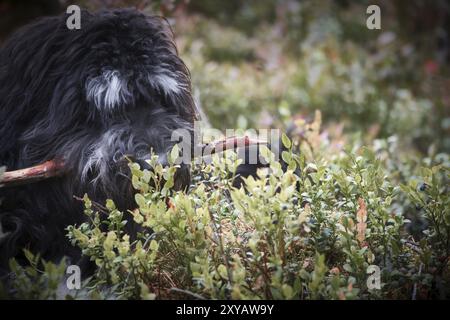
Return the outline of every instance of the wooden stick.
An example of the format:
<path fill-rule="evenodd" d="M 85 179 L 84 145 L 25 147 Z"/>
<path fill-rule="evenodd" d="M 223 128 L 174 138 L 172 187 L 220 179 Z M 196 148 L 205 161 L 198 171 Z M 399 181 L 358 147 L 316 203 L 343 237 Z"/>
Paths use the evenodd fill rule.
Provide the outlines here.
<path fill-rule="evenodd" d="M 65 173 L 65 169 L 64 165 L 62 161 L 51 160 L 41 164 L 27 168 L 11 171 L 6 171 L 0 179 L 0 187 L 7 187 L 20 185 L 34 182 L 57 176 Z"/>
<path fill-rule="evenodd" d="M 231 137 L 223 139 L 206 144 L 202 148 L 202 157 L 205 156 L 211 155 L 215 153 L 221 152 L 232 149 L 235 149 L 239 147 L 247 147 L 252 145 L 256 145 L 267 144 L 267 142 L 261 140 L 253 139 L 247 136 L 242 137 Z"/>
<path fill-rule="evenodd" d="M 0 179 L 0 187 L 8 187 L 21 185 L 39 181 L 65 174 L 67 170 L 63 161 L 54 160 L 50 160 L 41 164 L 27 168 L 10 171 L 6 171 Z M 215 153 L 221 152 L 239 147 L 247 147 L 253 145 L 267 144 L 267 142 L 250 138 L 247 136 L 242 137 L 231 137 L 206 144 L 202 146 L 202 157 L 211 155 Z M 205 152 L 209 152 L 206 155 Z"/>

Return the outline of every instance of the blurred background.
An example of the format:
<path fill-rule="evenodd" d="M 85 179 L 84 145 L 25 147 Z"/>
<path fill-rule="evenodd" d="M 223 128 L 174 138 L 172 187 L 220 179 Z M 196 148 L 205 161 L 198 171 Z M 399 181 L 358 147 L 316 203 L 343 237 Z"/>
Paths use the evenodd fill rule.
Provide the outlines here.
<path fill-rule="evenodd" d="M 59 0 L 0 0 L 0 42 L 5 40 L 11 32 L 39 16 L 56 14 L 64 11 L 70 3 L 92 10 L 121 7 L 136 7 L 142 11 L 167 17 L 173 27 L 179 52 L 191 71 L 195 97 L 207 116 L 211 126 L 219 129 L 232 128 L 284 128 L 301 127 L 314 120 L 322 126 L 316 140 L 331 150 L 339 150 L 348 145 L 361 145 L 381 143 L 396 143 L 395 153 L 404 154 L 411 159 L 442 153 L 448 154 L 450 149 L 450 83 L 449 74 L 450 52 L 450 5 L 446 0 L 424 1 L 408 1 L 404 0 L 380 1 L 319 0 L 311 1 L 277 0 L 242 1 L 234 0 L 162 0 L 158 1 L 122 0 L 63 1 Z M 372 3 L 381 7 L 381 30 L 369 30 L 366 26 L 366 9 Z M 304 135 L 301 129 L 293 134 Z"/>

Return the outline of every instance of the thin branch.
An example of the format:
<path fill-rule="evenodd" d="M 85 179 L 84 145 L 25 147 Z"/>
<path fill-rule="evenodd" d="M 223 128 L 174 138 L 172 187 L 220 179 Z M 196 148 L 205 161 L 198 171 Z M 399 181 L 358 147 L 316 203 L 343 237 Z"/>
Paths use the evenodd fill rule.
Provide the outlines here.
<path fill-rule="evenodd" d="M 260 140 L 251 138 L 247 136 L 242 137 L 231 137 L 212 142 L 203 146 L 202 149 L 202 157 L 211 155 L 212 154 L 222 152 L 228 150 L 235 149 L 239 147 L 246 147 L 254 145 L 263 145 L 267 144 L 267 141 Z"/>
<path fill-rule="evenodd" d="M 21 185 L 43 180 L 53 177 L 59 176 L 65 173 L 66 169 L 62 161 L 50 160 L 38 165 L 32 167 L 11 171 L 6 171 L 0 179 L 0 187 L 7 187 Z"/>
<path fill-rule="evenodd" d="M 22 185 L 44 180 L 50 178 L 63 175 L 68 172 L 63 161 L 58 160 L 50 160 L 38 165 L 22 169 L 11 171 L 6 171 L 0 179 L 0 187 L 8 187 Z M 212 142 L 201 146 L 202 152 L 201 157 L 208 156 L 213 154 L 240 147 L 247 147 L 253 145 L 257 145 L 266 144 L 267 142 L 250 138 L 247 136 L 242 137 L 232 137 Z"/>

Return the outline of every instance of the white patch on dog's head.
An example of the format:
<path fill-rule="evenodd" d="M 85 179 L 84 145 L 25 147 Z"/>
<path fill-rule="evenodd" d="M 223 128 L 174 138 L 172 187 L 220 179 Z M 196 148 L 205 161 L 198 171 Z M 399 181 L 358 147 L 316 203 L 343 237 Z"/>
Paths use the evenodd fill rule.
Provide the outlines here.
<path fill-rule="evenodd" d="M 173 93 L 177 94 L 180 90 L 180 86 L 176 80 L 168 75 L 161 74 L 156 76 L 155 75 L 155 79 L 164 92 L 169 93 Z"/>
<path fill-rule="evenodd" d="M 81 179 L 85 183 L 88 178 L 88 174 L 92 171 L 96 172 L 96 176 L 92 177 L 92 183 L 95 185 L 105 177 L 109 177 L 110 161 L 117 161 L 123 154 L 115 154 L 114 149 L 117 142 L 125 133 L 123 130 L 107 130 L 97 141 L 97 142 L 90 146 L 89 152 L 87 155 L 87 159 L 82 170 Z M 133 141 L 131 137 L 129 143 L 131 148 Z"/>
<path fill-rule="evenodd" d="M 87 100 L 94 103 L 97 109 L 101 111 L 110 111 L 121 105 L 133 103 L 134 98 L 130 90 L 128 81 L 121 75 L 119 71 L 113 70 L 108 70 L 98 76 L 88 79 L 85 85 Z M 175 99 L 184 91 L 189 91 L 189 89 L 183 80 L 183 76 L 175 72 L 171 74 L 159 69 L 156 73 L 146 75 L 149 85 L 160 93 L 170 98 Z"/>
<path fill-rule="evenodd" d="M 114 109 L 117 105 L 125 104 L 129 102 L 131 95 L 127 87 L 127 82 L 123 79 L 118 71 L 104 71 L 101 75 L 94 78 L 89 79 L 86 84 L 86 88 L 87 100 L 94 103 L 99 110 L 105 109 L 110 110 Z"/>
<path fill-rule="evenodd" d="M 180 94 L 182 90 L 186 90 L 185 86 L 181 83 L 174 77 L 163 72 L 153 75 L 149 75 L 148 80 L 151 86 L 159 90 L 168 96 L 176 95 Z"/>
<path fill-rule="evenodd" d="M 111 164 L 118 162 L 123 158 L 124 152 L 135 155 L 138 158 L 146 155 L 150 149 L 150 146 L 143 141 L 137 141 L 136 136 L 128 132 L 128 130 L 117 128 L 112 128 L 106 131 L 99 137 L 97 141 L 90 146 L 87 153 L 85 154 L 86 158 L 83 166 L 81 169 L 81 181 L 85 183 L 91 178 L 89 182 L 95 185 L 102 182 L 103 183 L 115 173 L 111 172 L 112 169 Z M 95 175 L 89 175 L 95 172 Z"/>

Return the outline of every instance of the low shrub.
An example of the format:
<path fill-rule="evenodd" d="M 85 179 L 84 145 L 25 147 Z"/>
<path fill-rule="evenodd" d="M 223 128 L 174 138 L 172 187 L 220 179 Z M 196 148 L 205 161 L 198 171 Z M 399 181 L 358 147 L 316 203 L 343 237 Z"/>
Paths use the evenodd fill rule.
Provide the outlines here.
<path fill-rule="evenodd" d="M 211 164 L 195 165 L 193 183 L 187 193 L 171 191 L 176 166 L 162 167 L 154 156 L 149 162 L 154 171 L 143 170 L 135 163 L 130 164 L 133 186 L 136 190 L 136 209 L 121 213 L 110 200 L 105 204 L 92 203 L 86 195 L 84 201 L 88 222 L 68 228 L 68 237 L 96 266 L 96 272 L 83 282 L 83 290 L 66 292 L 66 298 L 106 297 L 120 299 L 157 299 L 180 298 L 233 299 L 395 299 L 448 298 L 450 285 L 448 262 L 450 246 L 450 223 L 448 185 L 449 174 L 448 157 L 424 160 L 430 165 L 420 169 L 413 165 L 409 167 L 415 173 L 402 182 L 397 169 L 389 168 L 390 158 L 382 158 L 386 148 L 364 148 L 338 153 L 326 160 L 318 152 L 311 161 L 296 151 L 304 147 L 283 136 L 283 142 L 288 149 L 282 156 L 289 166 L 285 173 L 269 149 L 262 148 L 262 154 L 270 163 L 270 169 L 258 171 L 259 179 L 246 178 L 244 188 L 232 188 L 233 173 L 239 163 L 234 152 L 214 156 Z M 13 283 L 13 297 L 38 298 L 63 298 L 58 293 L 57 278 L 63 283 L 64 264 L 38 263 L 39 259 L 28 253 L 31 265 L 23 268 L 13 261 L 11 265 L 17 276 Z M 413 207 L 427 223 L 417 239 L 404 228 L 412 223 L 404 216 Z M 140 231 L 134 239 L 125 231 L 126 224 L 137 224 Z M 380 270 L 380 286 L 370 277 Z"/>

